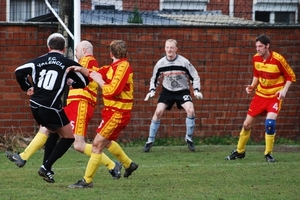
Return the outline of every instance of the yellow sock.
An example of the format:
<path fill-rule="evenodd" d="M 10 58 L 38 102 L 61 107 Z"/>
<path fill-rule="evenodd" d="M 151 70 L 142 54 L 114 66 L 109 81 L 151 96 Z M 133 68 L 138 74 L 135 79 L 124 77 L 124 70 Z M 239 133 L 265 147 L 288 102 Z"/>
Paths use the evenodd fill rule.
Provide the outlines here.
<path fill-rule="evenodd" d="M 102 164 L 107 167 L 108 170 L 110 170 L 114 168 L 115 166 L 115 162 L 114 162 L 104 153 L 102 153 L 102 159 L 101 164 Z M 92 144 L 87 144 L 85 145 L 84 154 L 85 154 L 90 157 L 91 155 L 92 148 Z"/>
<path fill-rule="evenodd" d="M 115 166 L 115 162 L 110 159 L 105 153 L 102 153 L 102 159 L 101 164 L 105 165 L 107 168 L 109 170 L 113 169 Z"/>
<path fill-rule="evenodd" d="M 42 147 L 43 147 L 47 140 L 48 136 L 42 133 L 38 132 L 30 143 L 27 147 L 23 152 L 19 154 L 20 156 L 23 160 L 27 160 L 38 150 Z"/>
<path fill-rule="evenodd" d="M 99 154 L 91 153 L 91 156 L 88 162 L 85 173 L 84 178 L 86 182 L 86 183 L 90 183 L 92 182 L 97 171 L 101 163 L 102 158 L 102 154 Z"/>
<path fill-rule="evenodd" d="M 86 142 L 85 148 L 83 153 L 90 157 L 91 156 L 92 148 L 92 144 L 87 144 Z"/>
<path fill-rule="evenodd" d="M 250 136 L 251 130 L 246 131 L 246 130 L 243 129 L 245 128 L 242 128 L 237 146 L 237 151 L 238 153 L 242 153 L 245 152 L 246 145 L 248 140 L 249 140 Z"/>
<path fill-rule="evenodd" d="M 119 161 L 123 164 L 125 168 L 128 168 L 130 165 L 132 161 L 125 153 L 119 145 L 119 144 L 113 141 L 112 140 L 112 144 L 107 148 Z"/>
<path fill-rule="evenodd" d="M 275 133 L 272 135 L 265 134 L 265 141 L 266 145 L 265 150 L 265 155 L 270 154 L 272 153 L 275 139 Z"/>

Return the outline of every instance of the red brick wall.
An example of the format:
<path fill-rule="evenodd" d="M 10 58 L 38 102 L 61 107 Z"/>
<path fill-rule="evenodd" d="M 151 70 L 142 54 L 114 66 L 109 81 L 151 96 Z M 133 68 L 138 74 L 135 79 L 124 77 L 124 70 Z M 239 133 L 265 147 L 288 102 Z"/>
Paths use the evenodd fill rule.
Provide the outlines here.
<path fill-rule="evenodd" d="M 155 109 L 157 97 L 145 103 L 143 100 L 149 88 L 149 81 L 153 67 L 157 60 L 164 55 L 164 41 L 169 38 L 178 39 L 179 53 L 189 59 L 197 69 L 201 78 L 202 89 L 204 100 L 195 100 L 196 118 L 195 136 L 211 136 L 238 135 L 242 123 L 246 115 L 250 99 L 245 92 L 245 86 L 252 81 L 252 70 L 251 59 L 255 51 L 253 39 L 259 34 L 266 33 L 271 37 L 273 50 L 277 51 L 284 55 L 295 71 L 296 75 L 300 76 L 300 46 L 300 29 L 296 28 L 285 29 L 256 27 L 252 28 L 175 27 L 171 28 L 161 27 L 111 27 L 82 26 L 82 39 L 88 39 L 93 43 L 96 57 L 101 65 L 109 63 L 108 48 L 110 42 L 114 39 L 122 39 L 127 42 L 129 49 L 128 57 L 134 70 L 135 88 L 135 101 L 131 122 L 124 132 L 120 137 L 124 139 L 147 138 L 151 118 Z M 10 25 L 1 25 L 0 30 L 0 50 L 2 54 L 0 67 L 1 71 L 0 78 L 1 89 L 0 94 L 0 133 L 4 133 L 20 131 L 30 133 L 34 131 L 36 127 L 28 106 L 28 98 L 25 93 L 21 91 L 14 78 L 14 71 L 16 67 L 33 58 L 47 52 L 46 43 L 47 36 L 56 30 L 40 26 Z M 292 85 L 283 106 L 277 125 L 277 135 L 295 138 L 299 132 L 300 110 L 300 91 L 299 82 Z M 159 137 L 183 137 L 185 133 L 185 119 L 186 115 L 184 111 L 178 111 L 175 107 L 170 111 L 164 114 L 159 132 Z M 264 129 L 264 118 L 260 117 L 252 134 L 262 140 Z M 89 129 L 89 136 L 94 135 L 94 131 L 100 121 L 99 116 L 99 111 L 97 111 Z M 98 107 L 101 108 L 101 100 Z"/>
<path fill-rule="evenodd" d="M 91 10 L 92 9 L 92 5 L 91 1 L 93 0 L 83 0 L 85 1 L 81 1 L 81 10 Z"/>
<path fill-rule="evenodd" d="M 243 18 L 248 20 L 252 20 L 252 9 L 253 1 L 234 1 L 234 17 Z"/>
<path fill-rule="evenodd" d="M 137 1 L 131 0 L 123 0 L 123 10 L 124 10 L 132 11 L 136 5 L 139 11 L 152 11 L 159 10 L 159 0 L 151 0 L 153 1 L 145 0 L 141 0 Z"/>
<path fill-rule="evenodd" d="M 217 10 L 221 10 L 223 15 L 229 15 L 229 0 L 210 0 L 208 4 L 207 5 L 207 9 L 208 11 Z"/>
<path fill-rule="evenodd" d="M 0 21 L 6 21 L 6 12 L 0 11 Z M 0 0 L 0 7 L 3 8 L 1 9 L 5 11 L 6 9 L 6 0 L 2 0 L 1 2 Z"/>

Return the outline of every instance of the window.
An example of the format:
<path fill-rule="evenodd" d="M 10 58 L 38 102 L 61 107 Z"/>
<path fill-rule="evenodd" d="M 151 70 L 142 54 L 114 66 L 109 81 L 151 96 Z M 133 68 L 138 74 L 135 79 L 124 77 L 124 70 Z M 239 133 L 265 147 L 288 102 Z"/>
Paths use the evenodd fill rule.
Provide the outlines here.
<path fill-rule="evenodd" d="M 160 0 L 160 10 L 163 10 L 168 11 L 166 10 L 175 11 L 207 11 L 206 6 L 209 1 L 210 0 Z"/>
<path fill-rule="evenodd" d="M 275 12 L 275 23 L 284 23 L 286 24 L 295 23 L 295 13 L 291 12 Z"/>
<path fill-rule="evenodd" d="M 255 21 L 270 22 L 270 12 L 259 12 L 259 11 L 255 13 Z"/>
<path fill-rule="evenodd" d="M 8 17 L 9 17 L 8 21 L 24 21 L 31 18 L 49 13 L 50 12 L 44 0 L 10 0 L 8 4 L 9 9 L 9 13 Z M 60 0 L 48 0 L 48 1 L 52 6 L 53 8 L 58 10 L 58 1 Z"/>
<path fill-rule="evenodd" d="M 279 1 L 271 0 L 265 1 L 261 0 L 257 0 L 253 5 L 253 20 L 255 21 L 259 21 L 273 23 L 282 23 L 289 24 L 298 23 L 298 6 L 299 2 L 295 0 L 284 1 L 284 0 Z"/>

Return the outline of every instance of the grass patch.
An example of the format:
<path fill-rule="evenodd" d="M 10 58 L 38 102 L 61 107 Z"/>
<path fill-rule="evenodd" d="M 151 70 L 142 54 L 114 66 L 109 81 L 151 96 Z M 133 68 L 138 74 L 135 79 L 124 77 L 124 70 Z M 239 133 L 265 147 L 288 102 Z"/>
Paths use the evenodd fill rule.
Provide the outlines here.
<path fill-rule="evenodd" d="M 130 147 L 124 147 L 125 152 L 139 165 L 138 170 L 127 179 L 113 180 L 105 167 L 101 165 L 94 179 L 94 189 L 70 189 L 66 187 L 76 182 L 83 177 L 88 157 L 71 149 L 59 160 L 54 165 L 56 183 L 52 184 L 44 181 L 38 176 L 37 172 L 42 162 L 43 150 L 39 150 L 27 163 L 23 168 L 19 168 L 7 159 L 2 150 L 0 158 L 0 165 L 1 183 L 0 192 L 2 200 L 28 200 L 52 199 L 61 200 L 76 199 L 127 200 L 138 199 L 149 200 L 155 199 L 164 200 L 183 199 L 188 200 L 209 199 L 216 200 L 281 199 L 299 199 L 300 171 L 300 162 L 299 145 L 275 145 L 273 156 L 277 159 L 277 163 L 268 163 L 263 159 L 264 145 L 247 145 L 247 151 L 246 158 L 242 160 L 228 161 L 223 160 L 236 146 L 232 145 L 196 145 L 196 152 L 190 152 L 186 145 L 171 146 L 167 142 L 162 146 L 155 145 L 149 153 L 142 152 L 143 145 L 134 144 Z M 113 157 L 107 152 L 107 156 Z"/>

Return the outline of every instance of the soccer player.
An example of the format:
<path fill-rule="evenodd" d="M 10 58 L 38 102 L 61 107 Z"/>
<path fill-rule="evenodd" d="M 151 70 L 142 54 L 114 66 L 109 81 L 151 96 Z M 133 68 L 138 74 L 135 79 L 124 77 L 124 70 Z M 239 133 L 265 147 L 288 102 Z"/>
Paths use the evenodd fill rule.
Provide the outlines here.
<path fill-rule="evenodd" d="M 282 102 L 286 95 L 291 84 L 296 81 L 296 77 L 293 71 L 283 56 L 276 52 L 270 50 L 270 39 L 265 35 L 261 35 L 256 38 L 256 48 L 257 52 L 253 58 L 253 79 L 251 85 L 246 86 L 246 90 L 247 94 L 255 93 L 250 104 L 245 121 L 244 121 L 237 146 L 237 149 L 233 151 L 230 155 L 225 158 L 227 160 L 234 160 L 238 158 L 241 159 L 245 157 L 246 144 L 250 136 L 251 130 L 254 124 L 255 118 L 260 115 L 266 116 L 265 125 L 265 149 L 264 156 L 267 162 L 276 162 L 272 154 L 274 144 L 276 129 L 275 131 L 276 119 L 282 106 Z"/>
<path fill-rule="evenodd" d="M 200 78 L 196 69 L 187 59 L 182 56 L 177 54 L 177 41 L 173 39 L 168 39 L 165 43 L 165 49 L 166 55 L 158 61 L 154 67 L 152 76 L 150 80 L 150 88 L 145 100 L 149 97 L 154 97 L 155 95 L 156 88 L 160 83 L 162 86 L 162 91 L 159 97 L 156 109 L 151 121 L 148 139 L 143 149 L 144 152 L 149 152 L 154 143 L 157 132 L 160 125 L 160 120 L 165 110 L 170 110 L 175 102 L 178 109 L 183 109 L 187 112 L 186 123 L 186 131 L 185 140 L 190 151 L 195 151 L 195 149 L 192 138 L 194 133 L 195 123 L 195 112 L 194 107 L 190 93 L 190 87 L 192 83 L 195 99 L 202 99 L 203 95 L 200 91 L 201 87 L 200 82 Z"/>
<path fill-rule="evenodd" d="M 138 167 L 138 165 L 132 161 L 115 141 L 118 137 L 120 133 L 127 125 L 130 121 L 133 102 L 133 74 L 132 69 L 126 57 L 127 51 L 127 46 L 125 42 L 121 40 L 113 40 L 110 45 L 110 56 L 114 62 L 108 66 L 101 67 L 97 72 L 90 72 L 86 69 L 74 66 L 73 71 L 79 71 L 97 82 L 102 89 L 102 93 L 104 105 L 102 112 L 102 120 L 97 130 L 97 134 L 94 139 L 92 146 L 92 153 L 87 165 L 84 177 L 76 183 L 68 186 L 70 188 L 89 188 L 93 187 L 93 180 L 103 156 L 103 149 L 106 148 L 122 163 L 125 168 L 124 178 L 128 178 Z"/>
<path fill-rule="evenodd" d="M 97 103 L 98 83 L 92 80 L 91 80 L 87 87 L 83 88 L 74 88 L 70 87 L 68 94 L 67 101 L 67 105 L 64 110 L 69 119 L 71 123 L 75 139 L 73 146 L 74 146 L 74 149 L 89 156 L 91 155 L 92 148 L 92 144 L 88 144 L 85 142 L 85 138 L 87 131 L 88 124 L 91 120 Z M 93 45 L 89 41 L 83 40 L 76 46 L 75 51 L 75 55 L 81 66 L 91 71 L 97 71 L 99 68 L 98 63 L 93 54 Z M 117 179 L 121 177 L 121 164 L 118 162 L 114 162 L 110 159 L 103 152 L 101 163 L 107 167 L 112 177 Z M 54 134 L 51 134 L 46 142 L 45 147 L 44 161 L 46 161 L 51 153 L 51 152 L 57 141 L 58 136 Z"/>
<path fill-rule="evenodd" d="M 92 147 L 91 143 L 86 145 L 85 140 L 88 124 L 92 118 L 97 102 L 97 98 L 98 84 L 94 81 L 90 81 L 88 85 L 84 88 L 72 88 L 72 84 L 70 87 L 67 100 L 67 106 L 63 108 L 69 120 L 70 120 L 75 139 L 73 147 L 78 151 L 90 156 Z M 50 155 L 59 138 L 59 135 L 55 133 L 49 134 L 49 131 L 45 127 L 41 127 L 35 137 L 25 150 L 21 154 L 16 153 L 6 152 L 7 157 L 19 167 L 23 167 L 28 159 L 39 149 L 45 144 L 44 158 L 42 162 L 46 162 Z M 93 46 L 89 41 L 83 40 L 75 47 L 75 55 L 81 66 L 90 70 L 99 70 L 98 63 L 93 55 Z M 121 165 L 118 161 L 116 163 L 111 160 L 103 153 L 102 162 L 108 169 L 110 174 L 115 178 L 120 178 L 121 174 Z M 28 95 L 32 95 L 33 93 L 28 93 Z M 55 173 L 51 170 L 52 175 Z M 69 81 L 73 81 L 69 79 Z"/>
<path fill-rule="evenodd" d="M 61 138 L 53 150 L 46 162 L 45 161 L 37 173 L 47 181 L 53 183 L 54 181 L 51 170 L 53 164 L 61 157 L 62 157 L 73 143 L 74 139 L 72 128 L 70 122 L 61 106 L 63 106 L 61 98 L 67 83 L 69 81 L 73 88 L 84 88 L 89 82 L 87 78 L 80 73 L 72 71 L 68 72 L 67 69 L 71 66 L 75 65 L 81 68 L 81 66 L 76 62 L 67 58 L 63 55 L 65 51 L 65 39 L 60 33 L 53 33 L 47 38 L 48 53 L 28 62 L 23 65 L 18 67 L 15 71 L 16 78 L 22 90 L 27 91 L 28 94 L 32 94 L 30 98 L 30 107 L 34 118 L 38 124 L 45 127 L 53 132 L 58 133 Z M 37 140 L 46 140 L 47 136 L 38 133 Z M 19 159 L 12 155 L 11 160 Z M 31 80 L 27 77 L 32 77 L 32 82 Z"/>

